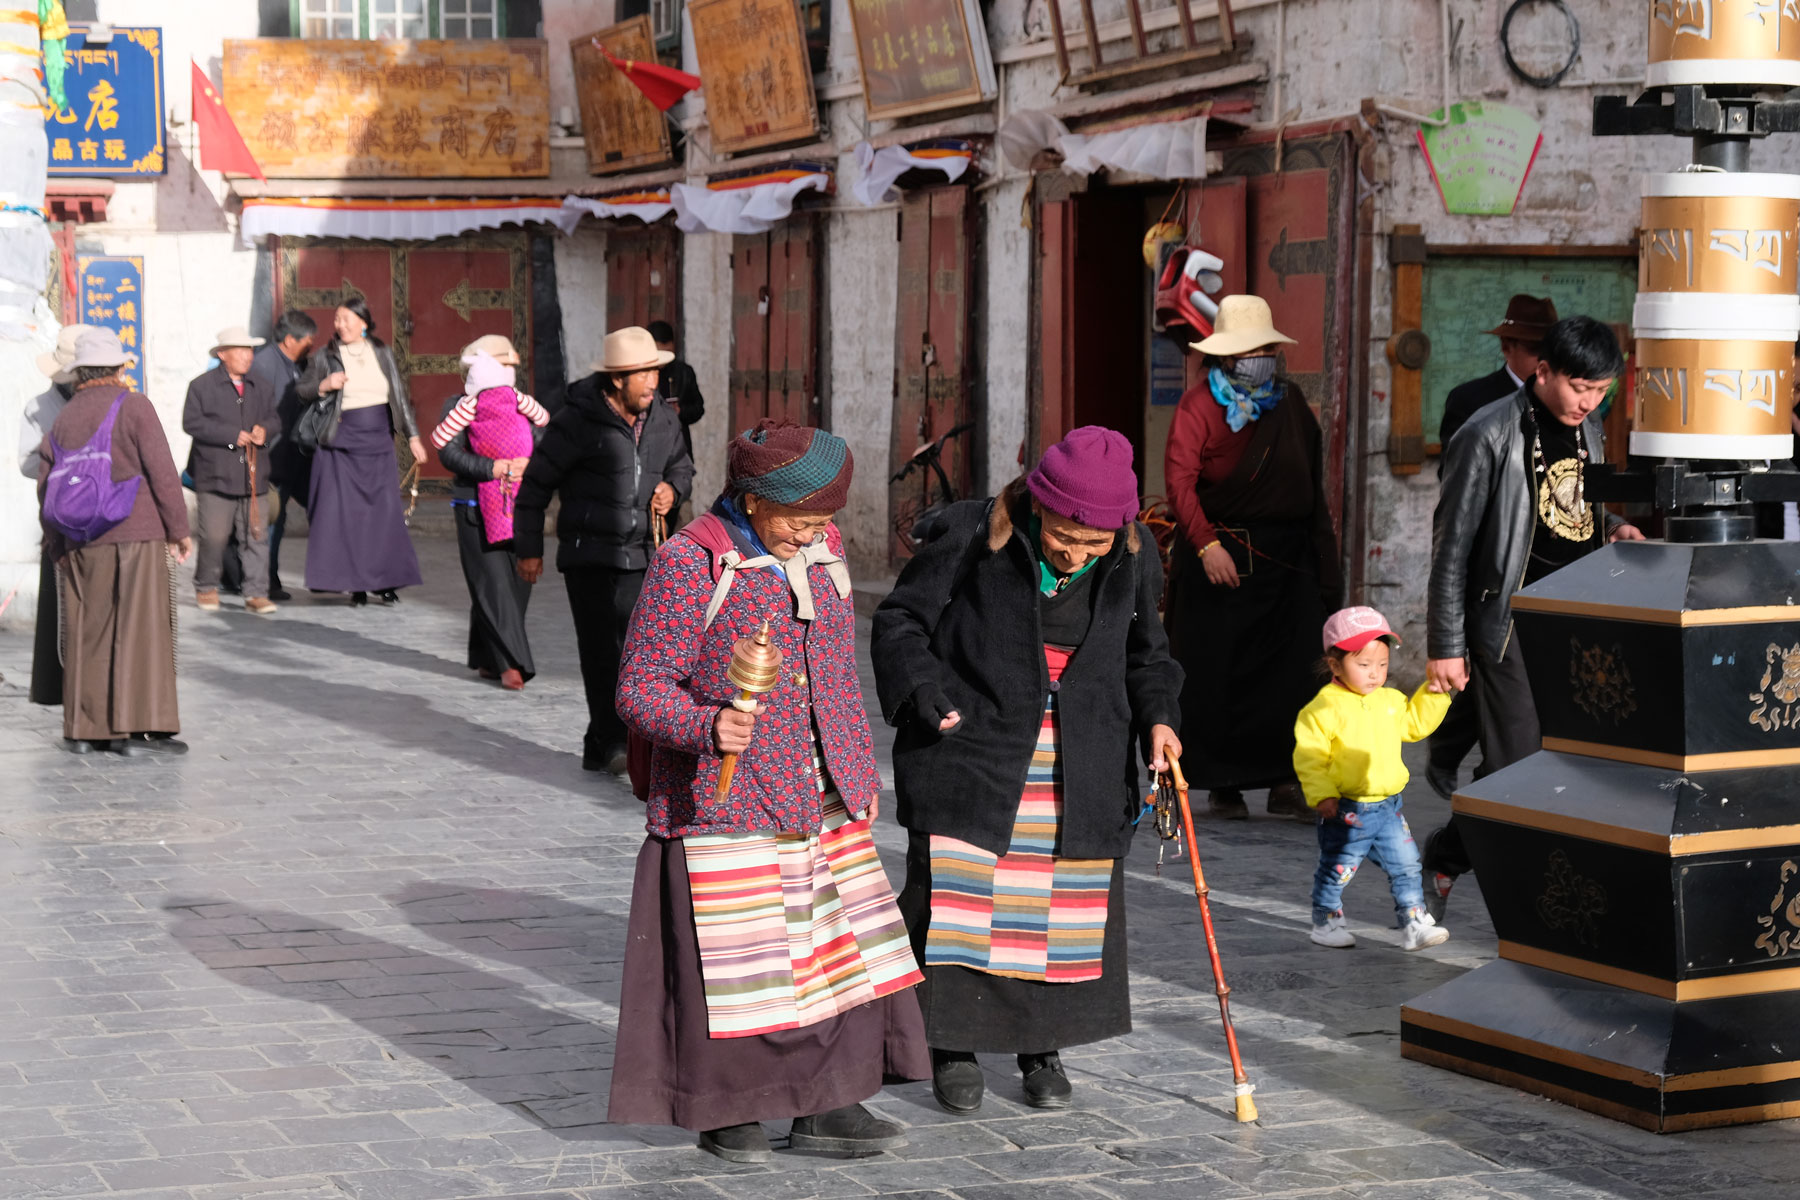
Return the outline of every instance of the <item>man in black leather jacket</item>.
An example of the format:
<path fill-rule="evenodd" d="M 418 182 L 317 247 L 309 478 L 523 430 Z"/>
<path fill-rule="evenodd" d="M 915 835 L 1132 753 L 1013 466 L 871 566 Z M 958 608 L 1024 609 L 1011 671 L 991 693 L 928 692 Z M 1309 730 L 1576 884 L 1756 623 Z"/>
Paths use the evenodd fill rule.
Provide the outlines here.
<path fill-rule="evenodd" d="M 1444 462 L 1442 492 L 1435 512 L 1428 617 L 1428 681 L 1438 690 L 1469 687 L 1471 660 L 1481 720 L 1481 742 L 1488 769 L 1495 772 L 1539 750 L 1541 732 L 1511 613 L 1513 593 L 1609 541 L 1644 537 L 1635 527 L 1586 503 L 1581 474 L 1587 463 L 1605 461 L 1598 409 L 1625 361 L 1609 327 L 1586 316 L 1560 320 L 1545 337 L 1537 370 L 1511 398 L 1485 406 L 1453 439 Z M 1436 904 L 1427 886 L 1427 903 L 1438 916 L 1454 875 L 1468 868 L 1453 822 L 1426 839 L 1425 870 L 1438 876 Z"/>
<path fill-rule="evenodd" d="M 562 572 L 574 620 L 590 719 L 583 741 L 583 768 L 623 774 L 626 767 L 626 731 L 613 701 L 623 641 L 653 548 L 652 515 L 670 517 L 691 490 L 694 469 L 674 407 L 656 402 L 657 373 L 674 355 L 658 350 L 646 329 L 632 327 L 609 334 L 595 374 L 572 385 L 565 405 L 554 416 L 525 471 L 514 506 L 514 547 L 521 579 L 534 584 L 542 572 L 544 514 L 553 493 L 559 496 L 557 569 Z"/>

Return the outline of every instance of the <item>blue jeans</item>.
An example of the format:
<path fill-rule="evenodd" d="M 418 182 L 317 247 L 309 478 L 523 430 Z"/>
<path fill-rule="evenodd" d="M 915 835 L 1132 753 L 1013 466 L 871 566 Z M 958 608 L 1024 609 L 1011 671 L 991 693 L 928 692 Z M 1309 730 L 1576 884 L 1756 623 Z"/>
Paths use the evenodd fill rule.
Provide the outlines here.
<path fill-rule="evenodd" d="M 1388 875 L 1399 924 L 1404 924 L 1411 915 L 1424 912 L 1420 855 L 1403 812 L 1401 794 L 1378 802 L 1361 802 L 1339 799 L 1337 818 L 1318 823 L 1320 857 L 1312 888 L 1312 919 L 1316 926 L 1341 909 L 1341 894 L 1365 859 L 1370 859 Z"/>

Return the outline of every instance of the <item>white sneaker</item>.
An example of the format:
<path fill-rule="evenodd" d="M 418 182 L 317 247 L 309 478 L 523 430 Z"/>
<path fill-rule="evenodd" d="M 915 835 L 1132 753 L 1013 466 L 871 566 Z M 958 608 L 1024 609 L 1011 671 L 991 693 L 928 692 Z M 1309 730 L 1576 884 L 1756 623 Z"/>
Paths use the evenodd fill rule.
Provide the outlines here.
<path fill-rule="evenodd" d="M 1345 919 L 1341 913 L 1334 913 L 1328 917 L 1323 924 L 1316 923 L 1312 926 L 1310 938 L 1313 943 L 1332 948 L 1353 948 L 1357 943 L 1349 930 Z"/>
<path fill-rule="evenodd" d="M 1438 925 L 1428 913 L 1420 913 L 1411 918 L 1402 928 L 1402 949 L 1409 951 L 1417 950 L 1441 944 L 1449 939 L 1450 935 L 1448 930 Z"/>

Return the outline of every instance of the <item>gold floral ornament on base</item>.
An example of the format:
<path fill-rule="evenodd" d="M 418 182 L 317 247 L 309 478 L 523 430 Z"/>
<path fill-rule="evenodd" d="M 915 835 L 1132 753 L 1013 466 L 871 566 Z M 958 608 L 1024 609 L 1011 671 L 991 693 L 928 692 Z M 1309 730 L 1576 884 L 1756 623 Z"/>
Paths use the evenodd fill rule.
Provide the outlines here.
<path fill-rule="evenodd" d="M 1609 649 L 1597 645 L 1584 647 L 1577 638 L 1571 638 L 1570 684 L 1574 703 L 1596 721 L 1609 721 L 1616 727 L 1637 710 L 1635 691 L 1629 670 L 1625 665 L 1622 647 L 1616 644 Z"/>
<path fill-rule="evenodd" d="M 1800 642 L 1786 649 L 1772 643 L 1765 650 L 1766 667 L 1759 683 L 1759 690 L 1748 697 L 1758 705 L 1749 716 L 1749 722 L 1768 732 L 1793 727 L 1800 722 L 1800 714 L 1795 711 L 1796 701 L 1800 701 Z M 1779 675 L 1775 674 L 1779 660 Z"/>

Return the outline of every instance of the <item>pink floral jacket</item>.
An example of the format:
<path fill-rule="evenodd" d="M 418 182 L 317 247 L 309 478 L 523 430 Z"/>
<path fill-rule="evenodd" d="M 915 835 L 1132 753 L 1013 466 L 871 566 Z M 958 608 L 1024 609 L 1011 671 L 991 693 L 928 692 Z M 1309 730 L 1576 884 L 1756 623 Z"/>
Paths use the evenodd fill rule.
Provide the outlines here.
<path fill-rule="evenodd" d="M 620 719 L 654 745 L 647 811 L 649 833 L 662 837 L 749 831 L 812 834 L 821 828 L 821 809 L 814 774 L 810 725 L 816 720 L 828 773 L 852 817 L 862 817 L 879 794 L 881 784 L 857 673 L 853 600 L 839 596 L 825 567 L 814 565 L 808 573 L 816 616 L 809 624 L 796 618 L 796 601 L 783 574 L 762 568 L 739 571 L 710 627 L 701 627 L 715 584 L 711 552 L 687 536 L 676 535 L 661 548 L 649 568 L 624 647 L 616 699 Z M 736 691 L 726 677 L 735 641 L 755 632 L 766 618 L 784 659 L 779 685 L 761 700 L 766 711 L 758 718 L 749 748 L 741 755 L 726 802 L 714 803 L 721 759 L 713 744 L 714 720 Z M 841 554 L 840 533 L 832 525 L 826 533 L 831 550 Z"/>

